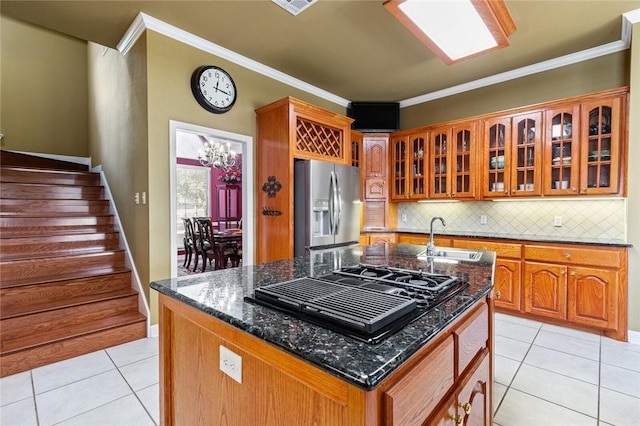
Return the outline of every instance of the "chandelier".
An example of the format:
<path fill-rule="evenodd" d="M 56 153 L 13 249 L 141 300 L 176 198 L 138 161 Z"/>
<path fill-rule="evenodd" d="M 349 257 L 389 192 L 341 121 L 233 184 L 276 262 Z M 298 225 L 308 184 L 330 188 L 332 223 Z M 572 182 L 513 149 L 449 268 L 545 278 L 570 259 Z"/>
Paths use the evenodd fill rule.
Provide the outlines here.
<path fill-rule="evenodd" d="M 203 143 L 203 147 L 198 154 L 198 159 L 203 166 L 210 167 L 212 166 L 216 168 L 227 170 L 236 164 L 236 158 L 235 153 L 231 150 L 229 141 L 227 142 L 226 147 L 219 141 L 210 141 L 202 137 Z"/>

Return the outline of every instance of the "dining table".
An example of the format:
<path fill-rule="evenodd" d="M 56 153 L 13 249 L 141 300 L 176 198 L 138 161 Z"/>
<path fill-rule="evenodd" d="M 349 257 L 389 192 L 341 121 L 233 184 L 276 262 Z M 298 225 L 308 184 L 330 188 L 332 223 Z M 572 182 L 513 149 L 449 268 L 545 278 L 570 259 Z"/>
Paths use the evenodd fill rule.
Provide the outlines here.
<path fill-rule="evenodd" d="M 223 231 L 214 231 L 213 234 L 214 244 L 212 244 L 215 258 L 215 269 L 222 269 L 226 267 L 225 254 L 231 248 L 235 253 L 241 257 L 242 241 L 242 236 L 243 234 L 241 229 L 227 229 Z"/>

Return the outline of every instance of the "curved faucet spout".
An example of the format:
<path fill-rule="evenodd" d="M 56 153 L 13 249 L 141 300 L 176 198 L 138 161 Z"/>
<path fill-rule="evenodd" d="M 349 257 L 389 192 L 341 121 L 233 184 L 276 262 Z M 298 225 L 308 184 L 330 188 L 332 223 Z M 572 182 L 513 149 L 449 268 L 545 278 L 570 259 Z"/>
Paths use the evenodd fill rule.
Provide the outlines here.
<path fill-rule="evenodd" d="M 447 226 L 445 221 L 442 217 L 438 216 L 431 218 L 430 227 L 430 237 L 429 242 L 427 246 L 427 253 L 426 251 L 427 256 L 434 256 L 435 254 L 434 236 L 433 231 L 433 225 L 436 220 L 439 220 L 443 226 Z"/>

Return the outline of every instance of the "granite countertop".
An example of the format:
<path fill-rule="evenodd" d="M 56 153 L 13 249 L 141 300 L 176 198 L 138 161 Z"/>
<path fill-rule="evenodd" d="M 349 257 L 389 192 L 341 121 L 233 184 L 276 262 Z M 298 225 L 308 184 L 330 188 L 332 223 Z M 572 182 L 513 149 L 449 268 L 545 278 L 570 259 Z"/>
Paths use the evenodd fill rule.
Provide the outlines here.
<path fill-rule="evenodd" d="M 417 259 L 416 255 L 425 249 L 421 246 L 401 244 L 378 244 L 365 247 L 358 246 L 320 252 L 293 259 L 228 269 L 152 282 L 152 288 L 261 339 L 329 373 L 365 390 L 373 389 L 441 331 L 491 290 L 495 252 L 484 252 L 479 262 L 433 263 Z M 290 315 L 245 301 L 244 296 L 252 296 L 256 287 L 308 276 L 319 276 L 344 266 L 355 265 L 359 263 L 388 265 L 410 269 L 418 269 L 459 276 L 470 282 L 469 289 L 449 300 L 378 344 L 367 343 L 301 320 Z"/>
<path fill-rule="evenodd" d="M 633 247 L 633 245 L 625 242 L 625 241 L 608 238 L 587 238 L 567 236 L 550 236 L 538 235 L 516 234 L 501 234 L 477 232 L 453 231 L 440 230 L 433 234 L 440 237 L 461 237 L 482 239 L 511 240 L 515 242 L 537 242 L 546 243 L 575 244 L 592 245 L 616 247 Z M 429 230 L 403 229 L 401 228 L 396 230 L 382 230 L 362 231 L 368 233 L 384 232 L 383 233 L 393 232 L 429 236 Z"/>

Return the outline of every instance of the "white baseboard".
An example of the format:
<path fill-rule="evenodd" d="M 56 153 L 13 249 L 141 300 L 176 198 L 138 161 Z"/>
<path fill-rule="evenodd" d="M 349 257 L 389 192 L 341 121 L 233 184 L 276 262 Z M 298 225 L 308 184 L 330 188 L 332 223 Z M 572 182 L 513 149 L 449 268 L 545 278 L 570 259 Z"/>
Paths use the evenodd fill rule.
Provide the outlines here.
<path fill-rule="evenodd" d="M 628 333 L 628 343 L 634 344 L 636 345 L 640 345 L 640 333 L 639 331 L 635 331 L 629 330 Z"/>

